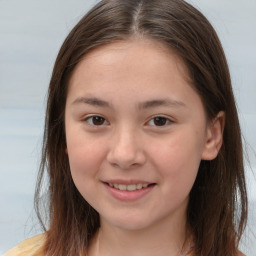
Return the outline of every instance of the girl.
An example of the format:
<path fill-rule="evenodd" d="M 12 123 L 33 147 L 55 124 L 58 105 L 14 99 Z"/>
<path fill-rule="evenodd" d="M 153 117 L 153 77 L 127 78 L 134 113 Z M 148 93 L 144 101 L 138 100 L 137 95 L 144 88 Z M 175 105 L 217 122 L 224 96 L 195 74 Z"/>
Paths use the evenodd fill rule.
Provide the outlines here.
<path fill-rule="evenodd" d="M 242 255 L 238 250 L 238 245 L 246 224 L 247 214 L 247 201 L 240 129 L 226 58 L 216 33 L 205 17 L 200 12 L 184 1 L 178 0 L 103 0 L 96 5 L 75 27 L 70 33 L 61 48 L 54 67 L 49 89 L 42 159 L 36 193 L 37 212 L 46 233 L 21 243 L 5 255 L 78 255 L 97 256 L 117 255 L 224 256 Z M 49 228 L 44 227 L 39 206 L 40 193 L 45 170 L 49 178 Z"/>

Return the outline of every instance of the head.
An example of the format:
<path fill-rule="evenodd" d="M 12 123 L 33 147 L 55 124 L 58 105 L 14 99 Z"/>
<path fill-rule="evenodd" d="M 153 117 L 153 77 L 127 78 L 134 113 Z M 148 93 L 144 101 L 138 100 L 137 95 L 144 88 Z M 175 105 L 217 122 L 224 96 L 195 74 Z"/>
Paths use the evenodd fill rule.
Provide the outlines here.
<path fill-rule="evenodd" d="M 79 22 L 67 37 L 61 48 L 55 64 L 49 88 L 42 164 L 39 179 L 40 185 L 43 169 L 47 168 L 49 177 L 50 223 L 48 246 L 50 252 L 57 249 L 60 255 L 65 249 L 58 248 L 58 244 L 69 244 L 70 254 L 86 249 L 89 241 L 100 225 L 98 213 L 88 204 L 80 194 L 75 186 L 71 175 L 69 161 L 66 149 L 65 111 L 70 82 L 75 71 L 81 61 L 93 51 L 110 44 L 135 40 L 155 42 L 168 49 L 180 59 L 185 67 L 189 83 L 201 100 L 207 122 L 211 123 L 219 117 L 220 113 L 225 117 L 225 125 L 222 144 L 218 149 L 217 157 L 203 159 L 200 163 L 195 181 L 190 192 L 187 210 L 187 222 L 194 235 L 196 250 L 203 255 L 220 255 L 228 250 L 233 256 L 245 225 L 247 212 L 241 137 L 239 124 L 227 62 L 220 42 L 214 30 L 208 21 L 200 12 L 184 1 L 176 0 L 165 0 L 161 1 L 153 0 L 142 1 L 132 0 L 109 0 L 100 2 L 85 16 Z M 238 213 L 238 205 L 239 197 L 241 205 Z M 57 243 L 57 237 L 63 241 Z"/>

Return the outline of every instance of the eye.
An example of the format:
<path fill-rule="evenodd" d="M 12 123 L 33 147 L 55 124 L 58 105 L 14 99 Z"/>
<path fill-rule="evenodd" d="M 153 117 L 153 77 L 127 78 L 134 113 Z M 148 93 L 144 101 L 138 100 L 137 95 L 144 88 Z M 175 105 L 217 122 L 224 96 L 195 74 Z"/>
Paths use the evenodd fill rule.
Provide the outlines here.
<path fill-rule="evenodd" d="M 165 117 L 161 116 L 156 116 L 152 118 L 148 123 L 149 125 L 154 126 L 165 126 L 171 123 L 172 121 L 169 119 Z"/>
<path fill-rule="evenodd" d="M 84 121 L 86 121 L 89 125 L 94 126 L 100 126 L 107 125 L 108 123 L 104 117 L 95 115 L 94 116 L 90 116 L 85 118 Z"/>

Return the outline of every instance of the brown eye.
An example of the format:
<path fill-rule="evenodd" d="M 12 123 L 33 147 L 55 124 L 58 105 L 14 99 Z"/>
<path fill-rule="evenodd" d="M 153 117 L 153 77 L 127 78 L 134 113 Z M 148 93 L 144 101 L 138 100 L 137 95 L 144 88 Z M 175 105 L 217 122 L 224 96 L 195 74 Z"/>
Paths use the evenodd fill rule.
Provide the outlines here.
<path fill-rule="evenodd" d="M 154 125 L 158 126 L 162 126 L 166 125 L 167 121 L 168 121 L 167 118 L 163 117 L 156 117 L 152 120 L 154 120 Z"/>
<path fill-rule="evenodd" d="M 104 118 L 99 116 L 96 116 L 92 118 L 92 121 L 94 125 L 100 125 L 104 124 L 105 120 Z"/>
<path fill-rule="evenodd" d="M 91 116 L 87 118 L 86 118 L 85 122 L 86 121 L 90 124 L 88 125 L 95 126 L 101 126 L 107 124 L 107 123 L 106 119 L 100 116 Z"/>
<path fill-rule="evenodd" d="M 169 125 L 172 121 L 170 119 L 163 116 L 156 116 L 154 117 L 147 123 L 151 126 L 156 126 L 158 127 L 165 126 Z"/>

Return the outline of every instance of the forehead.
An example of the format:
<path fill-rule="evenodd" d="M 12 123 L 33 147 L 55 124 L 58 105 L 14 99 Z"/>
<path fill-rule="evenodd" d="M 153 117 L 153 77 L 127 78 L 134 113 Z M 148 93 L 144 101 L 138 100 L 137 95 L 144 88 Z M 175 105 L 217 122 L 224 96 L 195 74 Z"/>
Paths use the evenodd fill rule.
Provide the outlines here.
<path fill-rule="evenodd" d="M 82 72 L 91 72 L 94 67 L 98 65 L 98 77 L 101 73 L 106 72 L 117 71 L 121 64 L 127 63 L 127 69 L 132 66 L 139 67 L 138 72 L 134 72 L 134 76 L 142 70 L 141 67 L 145 69 L 155 70 L 156 66 L 170 66 L 170 59 L 174 67 L 174 64 L 179 71 L 179 72 L 188 83 L 193 84 L 189 75 L 188 69 L 181 57 L 175 52 L 175 50 L 160 41 L 156 40 L 140 38 L 129 38 L 131 39 L 120 41 L 114 42 L 104 45 L 95 48 L 87 53 L 77 65 L 74 70 L 71 76 L 70 83 L 71 85 L 74 81 L 74 77 L 78 74 Z"/>
<path fill-rule="evenodd" d="M 184 99 L 196 93 L 194 89 L 191 85 L 187 69 L 182 59 L 171 49 L 159 41 L 138 39 L 136 40 L 120 41 L 99 47 L 89 52 L 84 57 L 76 67 L 70 79 L 68 91 L 67 100 L 73 99 L 86 96 L 93 97 L 103 96 L 110 101 L 115 101 L 123 104 L 128 98 L 134 102 L 144 102 L 152 99 L 153 97 L 158 98 L 168 95 L 172 96 L 174 100 Z"/>

